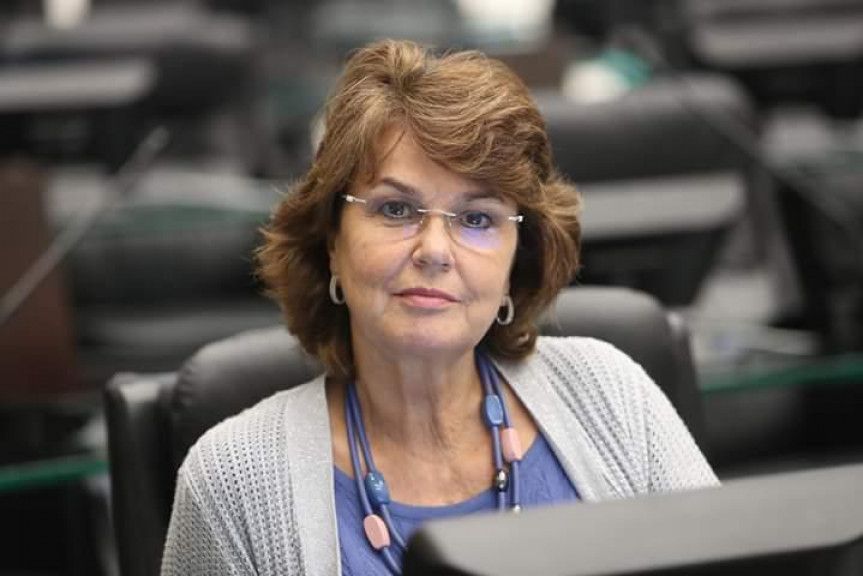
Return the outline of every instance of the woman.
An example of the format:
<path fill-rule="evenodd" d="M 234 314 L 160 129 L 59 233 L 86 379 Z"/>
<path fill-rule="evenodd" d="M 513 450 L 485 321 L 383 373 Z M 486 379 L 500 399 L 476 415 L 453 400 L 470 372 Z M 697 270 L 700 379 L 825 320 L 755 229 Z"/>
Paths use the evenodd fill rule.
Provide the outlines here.
<path fill-rule="evenodd" d="M 525 87 L 503 64 L 471 52 L 435 57 L 411 42 L 383 41 L 359 51 L 351 58 L 326 110 L 326 131 L 311 169 L 276 209 L 259 256 L 261 274 L 284 313 L 287 327 L 326 368 L 326 374 L 298 388 L 278 394 L 209 431 L 191 451 L 181 469 L 163 564 L 163 574 L 357 574 L 398 573 L 405 540 L 424 520 L 490 509 L 508 510 L 579 499 L 589 501 L 713 485 L 717 480 L 667 400 L 637 365 L 610 345 L 589 339 L 537 338 L 536 319 L 577 271 L 579 251 L 578 193 L 554 171 L 544 123 Z"/>

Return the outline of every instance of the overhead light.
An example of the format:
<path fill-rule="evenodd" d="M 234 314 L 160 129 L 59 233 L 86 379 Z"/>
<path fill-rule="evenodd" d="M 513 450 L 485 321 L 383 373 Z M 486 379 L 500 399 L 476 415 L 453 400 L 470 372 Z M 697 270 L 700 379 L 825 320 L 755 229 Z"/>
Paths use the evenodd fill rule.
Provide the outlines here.
<path fill-rule="evenodd" d="M 43 12 L 46 23 L 48 26 L 61 29 L 73 28 L 79 24 L 89 15 L 91 0 L 43 0 Z"/>

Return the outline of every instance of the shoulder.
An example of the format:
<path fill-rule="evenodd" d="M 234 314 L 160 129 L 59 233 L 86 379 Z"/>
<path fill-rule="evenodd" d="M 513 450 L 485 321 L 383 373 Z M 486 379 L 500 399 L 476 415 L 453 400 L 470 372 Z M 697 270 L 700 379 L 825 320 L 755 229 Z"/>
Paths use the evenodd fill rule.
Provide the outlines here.
<path fill-rule="evenodd" d="M 646 492 L 648 484 L 646 461 L 647 440 L 645 434 L 647 413 L 644 390 L 653 384 L 642 368 L 628 356 L 609 343 L 587 337 L 543 337 L 538 339 L 535 353 L 520 362 L 502 366 L 504 374 L 558 450 L 558 454 L 572 455 L 571 474 L 582 474 L 582 491 L 586 486 L 595 492 L 594 497 L 623 496 Z"/>
<path fill-rule="evenodd" d="M 316 518 L 323 516 L 320 492 L 327 483 L 308 470 L 314 465 L 302 450 L 312 450 L 321 462 L 326 462 L 326 450 L 321 450 L 323 440 L 319 430 L 328 429 L 328 421 L 318 418 L 319 404 L 324 403 L 322 377 L 296 388 L 276 394 L 235 416 L 229 418 L 207 431 L 191 448 L 179 470 L 165 555 L 169 573 L 226 573 L 229 566 L 231 573 L 247 574 L 302 573 L 304 543 L 301 536 Z M 211 552 L 204 556 L 195 552 L 203 541 Z M 321 566 L 329 566 L 327 554 L 319 554 Z M 313 486 L 300 485 L 307 476 L 312 478 Z M 308 439 L 316 434 L 316 440 Z"/>
<path fill-rule="evenodd" d="M 610 363 L 619 363 L 634 364 L 633 360 L 627 355 L 612 344 L 595 338 L 578 336 L 561 337 L 551 336 L 539 336 L 534 355 L 529 357 L 529 361 L 541 360 L 548 363 L 552 363 L 556 360 L 566 362 L 589 360 L 593 363 L 604 365 Z"/>
<path fill-rule="evenodd" d="M 257 431 L 274 431 L 287 425 L 292 427 L 301 425 L 305 422 L 286 422 L 284 416 L 286 412 L 313 414 L 315 405 L 324 399 L 324 377 L 320 376 L 310 381 L 288 390 L 278 392 L 237 414 L 226 419 L 208 430 L 191 449 L 200 451 L 204 446 L 228 442 L 244 444 L 256 439 L 248 435 Z M 272 441 L 272 438 L 260 438 L 263 442 Z"/>
<path fill-rule="evenodd" d="M 588 465 L 604 478 L 612 493 L 621 496 L 645 492 L 647 484 L 644 453 L 646 449 L 645 424 L 647 412 L 644 400 L 644 389 L 653 384 L 638 364 L 625 354 L 607 342 L 585 337 L 544 337 L 537 339 L 536 351 L 507 376 L 515 389 L 527 402 L 542 428 L 559 421 L 566 432 L 550 439 L 559 446 L 580 453 L 582 466 Z"/>
<path fill-rule="evenodd" d="M 589 338 L 540 338 L 534 355 L 527 360 L 533 367 L 532 385 L 545 387 L 536 393 L 563 408 L 580 422 L 612 471 L 612 476 L 620 472 L 617 485 L 628 485 L 633 492 L 664 491 L 715 485 L 716 478 L 676 411 L 659 387 L 633 359 L 609 343 Z"/>
<path fill-rule="evenodd" d="M 541 393 L 552 397 L 583 416 L 594 416 L 590 419 L 596 429 L 609 428 L 616 434 L 624 430 L 632 441 L 647 441 L 646 433 L 653 427 L 670 422 L 673 428 L 689 434 L 676 411 L 661 388 L 634 359 L 610 343 L 591 338 L 568 337 L 564 338 L 539 338 L 535 354 L 527 360 L 534 365 L 535 382 L 544 382 L 546 390 Z"/>
<path fill-rule="evenodd" d="M 614 403 L 637 402 L 644 393 L 644 388 L 655 385 L 642 367 L 626 354 L 608 342 L 586 337 L 540 337 L 534 354 L 526 360 L 558 394 L 591 398 L 596 402 Z"/>
<path fill-rule="evenodd" d="M 283 481 L 286 467 L 279 468 L 274 464 L 286 458 L 288 443 L 308 429 L 327 425 L 322 376 L 299 386 L 274 394 L 238 414 L 224 420 L 204 433 L 189 451 L 180 469 L 180 477 L 194 489 L 212 492 L 214 496 L 232 494 L 237 495 Z M 323 423 L 314 421 L 323 417 Z"/>
<path fill-rule="evenodd" d="M 629 435 L 643 425 L 645 395 L 648 388 L 656 386 L 642 368 L 627 355 L 609 343 L 588 337 L 539 337 L 534 354 L 519 362 L 500 364 L 505 376 L 519 394 L 551 412 L 565 412 L 577 419 L 591 436 L 597 437 L 616 436 L 622 430 Z"/>

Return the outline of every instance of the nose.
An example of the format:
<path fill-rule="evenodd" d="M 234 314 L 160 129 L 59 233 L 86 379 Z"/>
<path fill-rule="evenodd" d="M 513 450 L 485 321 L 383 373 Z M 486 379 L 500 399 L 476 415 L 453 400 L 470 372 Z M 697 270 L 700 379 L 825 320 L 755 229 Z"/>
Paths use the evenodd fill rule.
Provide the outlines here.
<path fill-rule="evenodd" d="M 413 255 L 413 260 L 416 265 L 426 268 L 448 269 L 452 267 L 453 261 L 452 245 L 453 241 L 450 235 L 450 224 L 446 215 L 439 213 L 432 212 L 425 214 L 417 235 L 417 241 Z"/>

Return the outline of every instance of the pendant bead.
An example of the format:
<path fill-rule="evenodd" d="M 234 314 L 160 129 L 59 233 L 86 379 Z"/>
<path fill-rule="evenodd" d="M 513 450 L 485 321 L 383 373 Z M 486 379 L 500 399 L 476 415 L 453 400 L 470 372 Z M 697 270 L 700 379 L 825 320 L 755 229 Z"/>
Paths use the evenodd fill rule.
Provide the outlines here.
<path fill-rule="evenodd" d="M 383 519 L 377 515 L 372 514 L 365 517 L 363 525 L 366 536 L 373 548 L 379 550 L 391 544 L 389 531 Z"/>
<path fill-rule="evenodd" d="M 484 397 L 483 408 L 483 419 L 488 427 L 500 426 L 503 422 L 503 407 L 500 398 L 496 395 L 488 395 Z"/>
<path fill-rule="evenodd" d="M 374 472 L 369 472 L 364 479 L 365 487 L 369 498 L 373 507 L 377 509 L 383 504 L 389 504 L 390 498 L 388 487 L 382 474 Z"/>
<path fill-rule="evenodd" d="M 495 474 L 493 480 L 493 487 L 499 492 L 504 492 L 507 490 L 509 483 L 509 479 L 508 475 L 506 471 L 502 469 L 498 469 Z"/>
<path fill-rule="evenodd" d="M 501 431 L 501 445 L 504 458 L 509 463 L 516 461 L 521 461 L 523 456 L 523 451 L 519 436 L 514 427 L 507 427 Z"/>

